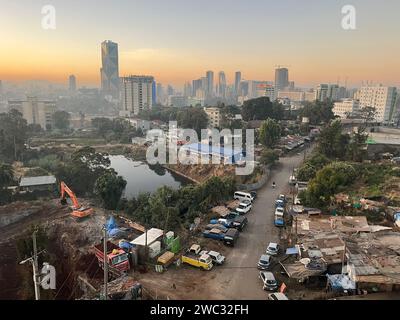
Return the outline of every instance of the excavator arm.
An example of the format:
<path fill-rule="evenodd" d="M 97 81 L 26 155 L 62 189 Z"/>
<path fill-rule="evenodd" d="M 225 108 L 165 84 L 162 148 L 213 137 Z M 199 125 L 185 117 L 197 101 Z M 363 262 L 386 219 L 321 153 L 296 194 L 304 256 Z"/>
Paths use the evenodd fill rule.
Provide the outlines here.
<path fill-rule="evenodd" d="M 61 199 L 62 203 L 65 203 L 66 201 L 66 194 L 69 196 L 72 201 L 74 209 L 77 210 L 81 207 L 77 198 L 73 191 L 63 182 L 61 182 Z"/>

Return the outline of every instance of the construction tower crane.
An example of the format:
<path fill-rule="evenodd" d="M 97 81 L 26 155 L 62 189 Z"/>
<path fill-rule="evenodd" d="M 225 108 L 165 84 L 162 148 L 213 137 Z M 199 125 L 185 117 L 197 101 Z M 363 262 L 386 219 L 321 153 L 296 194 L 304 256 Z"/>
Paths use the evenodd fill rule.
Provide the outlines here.
<path fill-rule="evenodd" d="M 71 207 L 72 211 L 72 216 L 78 219 L 84 218 L 94 213 L 94 212 L 93 208 L 88 207 L 86 208 L 81 206 L 74 192 L 63 182 L 61 182 L 61 202 L 62 206 L 67 204 L 66 196 L 67 194 L 70 198 L 73 204 Z"/>

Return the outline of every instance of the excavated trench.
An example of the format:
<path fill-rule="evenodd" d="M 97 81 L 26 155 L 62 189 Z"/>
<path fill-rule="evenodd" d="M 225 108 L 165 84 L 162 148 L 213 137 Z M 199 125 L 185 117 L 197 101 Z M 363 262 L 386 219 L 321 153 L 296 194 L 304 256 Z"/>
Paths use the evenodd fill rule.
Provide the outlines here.
<path fill-rule="evenodd" d="M 33 207 L 30 202 L 19 206 L 0 208 L 0 216 L 2 223 L 0 227 L 0 300 L 34 299 L 32 272 L 32 267 L 29 262 L 24 265 L 18 264 L 21 258 L 18 249 L 19 238 L 30 242 L 32 226 L 39 226 L 43 229 L 46 236 L 46 253 L 39 260 L 39 270 L 45 261 L 53 265 L 56 270 L 56 290 L 41 290 L 41 299 L 47 299 L 67 300 L 80 298 L 85 292 L 78 278 L 82 277 L 93 283 L 101 283 L 103 275 L 96 258 L 92 251 L 93 244 L 98 243 L 102 235 L 102 227 L 106 220 L 104 211 L 96 210 L 96 214 L 86 220 L 78 222 L 71 217 L 68 210 L 55 203 L 45 204 L 36 208 L 27 214 L 25 209 Z M 22 212 L 26 213 L 17 217 Z"/>

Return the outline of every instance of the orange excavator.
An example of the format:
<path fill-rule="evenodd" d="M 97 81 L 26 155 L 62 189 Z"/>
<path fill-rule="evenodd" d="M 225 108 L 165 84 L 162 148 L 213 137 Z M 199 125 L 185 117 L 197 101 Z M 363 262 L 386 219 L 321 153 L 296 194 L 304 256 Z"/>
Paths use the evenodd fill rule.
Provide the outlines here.
<path fill-rule="evenodd" d="M 67 205 L 66 194 L 71 198 L 73 205 L 71 206 L 72 212 L 72 216 L 78 219 L 81 219 L 86 217 L 89 216 L 94 213 L 94 212 L 93 208 L 86 208 L 81 206 L 76 196 L 72 190 L 63 182 L 61 182 L 61 204 L 63 205 Z"/>

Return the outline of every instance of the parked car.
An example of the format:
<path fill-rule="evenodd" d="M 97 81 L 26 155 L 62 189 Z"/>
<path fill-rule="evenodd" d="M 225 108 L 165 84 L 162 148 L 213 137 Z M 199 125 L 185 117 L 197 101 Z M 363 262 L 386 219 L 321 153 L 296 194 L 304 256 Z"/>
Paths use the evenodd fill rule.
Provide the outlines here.
<path fill-rule="evenodd" d="M 275 201 L 275 207 L 283 207 L 285 206 L 285 202 L 279 199 Z"/>
<path fill-rule="evenodd" d="M 242 203 L 244 202 L 240 203 L 239 205 L 236 209 L 237 212 L 243 215 L 244 214 L 246 214 L 250 212 L 252 208 L 252 207 L 251 203 Z"/>
<path fill-rule="evenodd" d="M 255 191 L 250 191 L 250 193 L 254 200 L 257 198 L 257 192 Z"/>
<path fill-rule="evenodd" d="M 279 251 L 279 245 L 276 243 L 270 243 L 267 248 L 266 251 L 267 254 L 272 255 L 277 255 Z"/>
<path fill-rule="evenodd" d="M 208 230 L 204 230 L 203 232 L 203 236 L 206 238 L 210 238 L 216 240 L 223 240 L 225 236 L 225 232 L 221 231 L 220 229 L 214 228 L 215 229 Z"/>
<path fill-rule="evenodd" d="M 278 198 L 278 200 L 282 200 L 285 204 L 287 201 L 286 196 L 284 194 L 280 194 Z"/>
<path fill-rule="evenodd" d="M 258 269 L 264 270 L 268 270 L 270 267 L 271 261 L 271 257 L 270 255 L 262 254 L 260 258 L 258 264 Z"/>
<path fill-rule="evenodd" d="M 261 271 L 259 275 L 259 278 L 262 280 L 263 284 L 263 290 L 273 291 L 277 289 L 278 287 L 277 281 L 276 280 L 272 272 Z"/>
<path fill-rule="evenodd" d="M 234 199 L 236 200 L 245 201 L 243 200 L 248 200 L 252 202 L 253 202 L 254 199 L 251 194 L 247 192 L 238 191 L 234 193 Z"/>
<path fill-rule="evenodd" d="M 225 236 L 223 240 L 225 245 L 232 246 L 234 246 L 236 242 L 239 237 L 239 231 L 236 229 L 228 229 L 228 230 L 225 234 Z"/>
<path fill-rule="evenodd" d="M 299 197 L 297 196 L 295 196 L 294 203 L 294 205 L 301 205 L 301 201 Z"/>
<path fill-rule="evenodd" d="M 213 224 L 212 223 L 208 224 L 205 228 L 207 230 L 218 229 L 222 231 L 222 232 L 226 232 L 228 228 L 228 227 L 224 226 L 226 225 L 220 224 Z"/>
<path fill-rule="evenodd" d="M 218 252 L 214 251 L 202 251 L 201 254 L 208 254 L 213 262 L 214 264 L 221 265 L 225 262 L 225 256 L 224 256 Z"/>
<path fill-rule="evenodd" d="M 272 293 L 268 295 L 268 299 L 271 300 L 289 300 L 287 296 L 283 293 L 277 292 L 276 293 Z"/>
<path fill-rule="evenodd" d="M 283 207 L 277 207 L 275 211 L 275 215 L 284 215 L 285 210 L 284 209 Z"/>

